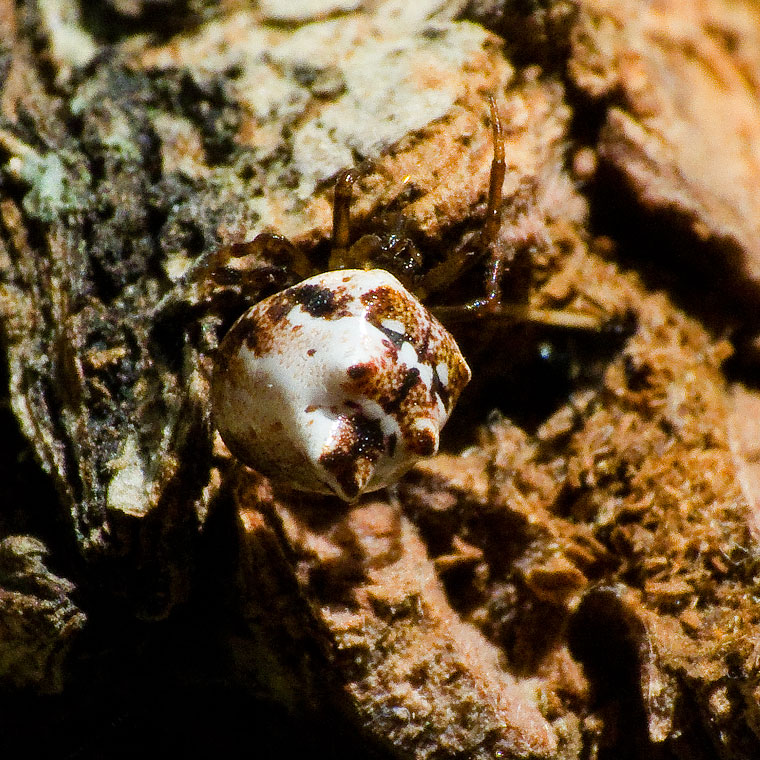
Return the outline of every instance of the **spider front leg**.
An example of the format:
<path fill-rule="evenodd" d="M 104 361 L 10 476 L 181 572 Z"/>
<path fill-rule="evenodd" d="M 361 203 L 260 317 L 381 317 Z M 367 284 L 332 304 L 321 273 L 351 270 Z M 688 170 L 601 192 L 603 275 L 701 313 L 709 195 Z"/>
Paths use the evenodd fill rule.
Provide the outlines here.
<path fill-rule="evenodd" d="M 366 269 L 377 268 L 386 269 L 391 272 L 411 291 L 416 292 L 417 275 L 422 263 L 422 258 L 413 242 L 406 234 L 408 222 L 402 215 L 389 215 L 385 222 L 391 222 L 390 229 L 384 230 L 382 234 L 365 234 L 351 245 L 350 240 L 350 207 L 353 185 L 358 175 L 356 169 L 346 169 L 339 174 L 335 186 L 333 206 L 333 224 L 332 247 L 328 268 L 332 271 L 339 269 Z"/>
<path fill-rule="evenodd" d="M 599 330 L 603 326 L 599 319 L 593 316 L 560 310 L 537 309 L 528 305 L 502 302 L 501 280 L 508 268 L 513 252 L 497 244 L 501 223 L 502 189 L 506 171 L 504 136 L 499 114 L 494 98 L 489 96 L 493 141 L 493 156 L 490 172 L 488 200 L 483 227 L 473 243 L 469 241 L 445 261 L 431 269 L 424 277 L 418 291 L 421 297 L 446 287 L 465 271 L 485 256 L 489 257 L 485 281 L 485 296 L 462 305 L 433 307 L 432 311 L 444 322 L 460 321 L 484 317 L 511 322 L 532 322 L 544 325 L 591 330 Z"/>
<path fill-rule="evenodd" d="M 506 254 L 495 245 L 501 224 L 502 189 L 506 171 L 503 129 L 494 98 L 489 96 L 493 142 L 493 158 L 491 163 L 488 199 L 484 223 L 480 232 L 474 241 L 468 241 L 445 260 L 432 268 L 424 275 L 416 289 L 419 298 L 425 298 L 430 294 L 444 289 L 457 279 L 463 272 L 469 269 L 486 255 L 491 255 L 488 270 L 486 298 L 462 308 L 480 308 L 488 304 L 498 303 L 500 296 L 500 280 L 504 269 Z"/>
<path fill-rule="evenodd" d="M 350 209 L 353 185 L 358 176 L 358 171 L 353 168 L 342 170 L 336 180 L 334 192 L 333 207 L 333 219 L 332 246 L 328 265 L 328 269 L 332 271 L 340 269 L 368 269 L 369 263 L 382 247 L 380 239 L 373 235 L 366 235 L 352 245 L 350 241 L 351 225 Z"/>
<path fill-rule="evenodd" d="M 351 268 L 348 259 L 350 248 L 350 208 L 353 185 L 357 177 L 356 169 L 350 168 L 342 170 L 335 182 L 333 205 L 333 216 L 332 247 L 329 262 L 329 270 Z"/>
<path fill-rule="evenodd" d="M 266 231 L 250 241 L 220 246 L 194 264 L 173 289 L 166 293 L 153 310 L 153 319 L 157 322 L 164 320 L 186 306 L 202 306 L 206 309 L 230 288 L 237 288 L 249 302 L 257 301 L 261 296 L 307 278 L 314 273 L 314 268 L 304 253 L 286 238 Z"/>

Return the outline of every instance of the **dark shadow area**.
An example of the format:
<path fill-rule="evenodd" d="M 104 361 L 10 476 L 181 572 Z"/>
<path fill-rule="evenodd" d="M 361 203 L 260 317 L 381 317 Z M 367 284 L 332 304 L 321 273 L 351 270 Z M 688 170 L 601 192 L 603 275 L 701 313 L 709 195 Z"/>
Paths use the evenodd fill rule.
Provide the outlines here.
<path fill-rule="evenodd" d="M 760 386 L 760 352 L 754 341 L 760 330 L 757 306 L 759 294 L 754 286 L 740 275 L 737 254 L 728 241 L 700 240 L 681 217 L 663 212 L 654 212 L 643 208 L 625 181 L 616 171 L 602 165 L 593 184 L 588 188 L 591 211 L 591 228 L 594 234 L 608 236 L 616 241 L 615 258 L 622 268 L 635 270 L 650 291 L 665 291 L 676 307 L 700 321 L 715 338 L 729 337 L 737 351 L 723 366 L 728 378 L 745 382 L 756 387 Z"/>
<path fill-rule="evenodd" d="M 62 696 L 33 698 L 7 694 L 0 697 L 5 725 L 0 746 L 9 757 L 50 758 L 69 760 L 184 757 L 189 758 L 259 758 L 269 760 L 317 756 L 337 760 L 366 754 L 355 738 L 341 734 L 341 723 L 316 722 L 288 714 L 284 709 L 268 701 L 256 698 L 229 684 L 207 683 L 190 686 L 153 679 L 144 682 L 133 678 L 126 682 L 113 683 L 107 690 L 80 689 Z"/>
<path fill-rule="evenodd" d="M 569 638 L 572 654 L 583 664 L 593 688 L 590 709 L 604 717 L 605 731 L 600 740 L 599 760 L 668 760 L 674 756 L 660 745 L 652 744 L 648 736 L 646 713 L 642 699 L 640 679 L 640 664 L 637 658 L 638 643 L 634 641 L 632 628 L 614 594 L 592 592 L 584 599 L 570 623 Z"/>
<path fill-rule="evenodd" d="M 455 451 L 473 443 L 472 434 L 495 409 L 531 434 L 577 390 L 596 387 L 601 381 L 606 367 L 635 330 L 635 321 L 632 315 L 624 315 L 621 319 L 612 321 L 598 331 L 571 329 L 524 324 L 489 330 L 487 318 L 480 324 L 453 329 L 473 372 L 473 379 L 464 392 L 442 436 L 442 450 Z"/>
<path fill-rule="evenodd" d="M 52 479 L 43 472 L 30 445 L 24 437 L 10 406 L 8 364 L 6 353 L 0 349 L 0 539 L 13 535 L 27 534 L 40 538 L 50 551 L 49 559 L 45 563 L 55 572 L 68 577 L 79 565 L 79 557 L 71 525 L 60 504 Z"/>
<path fill-rule="evenodd" d="M 138 0 L 128 3 L 120 3 L 115 1 L 101 0 L 97 2 L 83 2 L 79 4 L 83 27 L 101 44 L 116 44 L 123 39 L 139 34 L 152 34 L 159 41 L 166 41 L 173 35 L 200 23 L 204 19 L 203 3 L 196 0 Z"/>

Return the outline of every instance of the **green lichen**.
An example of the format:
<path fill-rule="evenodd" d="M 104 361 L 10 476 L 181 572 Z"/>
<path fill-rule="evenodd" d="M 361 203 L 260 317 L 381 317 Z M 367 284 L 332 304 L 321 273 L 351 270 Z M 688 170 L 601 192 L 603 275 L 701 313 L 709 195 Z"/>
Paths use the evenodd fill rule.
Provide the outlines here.
<path fill-rule="evenodd" d="M 16 156 L 12 165 L 14 174 L 29 187 L 23 199 L 23 206 L 28 215 L 45 223 L 52 223 L 63 215 L 81 210 L 84 205 L 81 191 L 75 186 L 89 183 L 89 177 L 83 168 L 80 172 L 80 176 L 74 180 L 59 154 L 54 152 L 39 154 L 31 151 L 22 156 Z"/>
<path fill-rule="evenodd" d="M 79 211 L 84 207 L 90 176 L 84 166 L 77 166 L 73 158 L 66 161 L 66 151 L 49 151 L 41 154 L 9 131 L 0 128 L 0 150 L 10 155 L 5 164 L 0 163 L 0 170 L 29 187 L 23 199 L 23 207 L 28 215 L 44 223 L 51 223 L 68 213 Z"/>

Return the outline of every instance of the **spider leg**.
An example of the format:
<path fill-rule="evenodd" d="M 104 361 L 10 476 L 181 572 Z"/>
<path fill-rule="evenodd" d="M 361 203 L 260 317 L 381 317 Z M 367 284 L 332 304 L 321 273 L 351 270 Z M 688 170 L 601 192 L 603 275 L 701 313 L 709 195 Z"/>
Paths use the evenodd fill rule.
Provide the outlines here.
<path fill-rule="evenodd" d="M 333 205 L 333 219 L 332 248 L 329 260 L 329 270 L 351 268 L 364 262 L 356 262 L 351 254 L 350 237 L 350 208 L 353 185 L 357 177 L 357 171 L 353 168 L 343 170 L 338 176 L 335 186 Z"/>
<path fill-rule="evenodd" d="M 416 289 L 418 296 L 423 299 L 431 293 L 441 290 L 457 279 L 459 275 L 481 260 L 489 252 L 492 258 L 487 283 L 489 301 L 497 301 L 500 295 L 499 283 L 506 257 L 503 252 L 494 251 L 501 223 L 502 189 L 506 171 L 504 137 L 502 124 L 494 98 L 489 96 L 493 142 L 493 155 L 490 171 L 488 200 L 483 227 L 476 237 L 467 241 L 442 262 L 436 265 L 425 274 Z"/>
<path fill-rule="evenodd" d="M 497 240 L 501 224 L 502 189 L 506 171 L 504 137 L 503 128 L 494 98 L 489 96 L 494 150 L 490 173 L 488 202 L 483 226 L 479 235 L 473 243 L 466 243 L 449 258 L 429 271 L 422 280 L 422 295 L 444 288 L 460 274 L 487 254 L 490 258 L 486 276 L 484 297 L 462 305 L 433 307 L 432 311 L 444 322 L 465 321 L 487 316 L 491 319 L 512 323 L 521 322 L 532 322 L 544 325 L 598 331 L 605 325 L 597 316 L 562 310 L 541 309 L 522 304 L 501 302 L 501 280 L 513 252 L 498 245 Z"/>
<path fill-rule="evenodd" d="M 594 331 L 603 330 L 608 321 L 598 316 L 559 309 L 542 309 L 523 304 L 507 303 L 492 303 L 487 297 L 461 305 L 451 305 L 435 306 L 430 309 L 435 316 L 445 324 L 478 320 L 487 316 L 490 322 L 497 321 L 507 323 L 534 323 L 547 326 Z"/>
<path fill-rule="evenodd" d="M 398 215 L 394 228 L 384 235 L 366 234 L 354 242 L 350 243 L 350 208 L 353 185 L 358 175 L 356 169 L 345 169 L 338 175 L 334 191 L 332 249 L 328 265 L 330 270 L 353 268 L 364 269 L 375 267 L 389 269 L 409 290 L 416 290 L 415 273 L 419 263 L 420 255 L 412 241 L 405 236 L 407 221 L 402 215 Z"/>
<path fill-rule="evenodd" d="M 501 222 L 502 189 L 506 171 L 504 138 L 502 125 L 494 98 L 489 95 L 489 103 L 491 114 L 494 153 L 490 171 L 489 192 L 485 223 L 482 230 L 479 243 L 483 249 L 489 249 L 495 241 L 498 234 Z"/>

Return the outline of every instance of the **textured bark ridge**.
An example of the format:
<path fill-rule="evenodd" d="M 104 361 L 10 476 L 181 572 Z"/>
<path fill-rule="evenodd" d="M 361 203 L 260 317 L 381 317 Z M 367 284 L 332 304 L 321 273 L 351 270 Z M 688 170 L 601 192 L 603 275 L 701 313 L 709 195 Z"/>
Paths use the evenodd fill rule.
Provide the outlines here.
<path fill-rule="evenodd" d="M 0 420 L 13 449 L 0 464 L 0 679 L 17 719 L 39 708 L 32 695 L 52 691 L 58 755 L 103 756 L 102 743 L 121 741 L 119 723 L 149 725 L 155 706 L 177 732 L 186 732 L 189 704 L 214 738 L 246 729 L 271 747 L 271 704 L 288 709 L 287 725 L 275 738 L 278 756 L 305 752 L 298 740 L 334 744 L 335 755 L 416 758 L 752 758 L 760 756 L 760 657 L 757 352 L 760 21 L 751 4 L 710 1 L 508 3 L 496 0 L 226 2 L 127 0 L 93 3 L 0 0 L 0 318 L 7 383 Z M 327 266 L 334 178 L 344 166 L 358 167 L 351 234 L 410 239 L 413 265 L 422 274 L 476 240 L 485 213 L 492 149 L 488 96 L 494 95 L 504 125 L 507 172 L 497 249 L 504 255 L 502 303 L 539 318 L 522 324 L 496 311 L 450 324 L 474 375 L 442 438 L 441 454 L 415 467 L 396 487 L 349 504 L 276 486 L 236 462 L 214 432 L 209 413 L 209 378 L 217 342 L 248 305 Z M 472 258 L 430 301 L 443 309 L 483 296 L 488 262 Z M 299 252 L 256 250 L 217 266 L 219 247 L 253 239 L 260 231 L 287 235 Z M 140 750 L 140 729 L 127 739 Z M 203 747 L 190 733 L 190 753 Z"/>
<path fill-rule="evenodd" d="M 760 174 L 758 163 L 759 127 L 757 117 L 759 31 L 750 4 L 727 7 L 719 3 L 675 1 L 643 8 L 636 2 L 581 3 L 568 69 L 576 84 L 592 98 L 608 102 L 598 145 L 602 158 L 628 185 L 637 202 L 649 211 L 667 215 L 670 224 L 688 228 L 689 237 L 706 245 L 705 256 L 722 258 L 722 268 L 734 281 L 726 286 L 751 288 L 755 300 L 760 272 L 759 199 L 755 190 Z"/>

